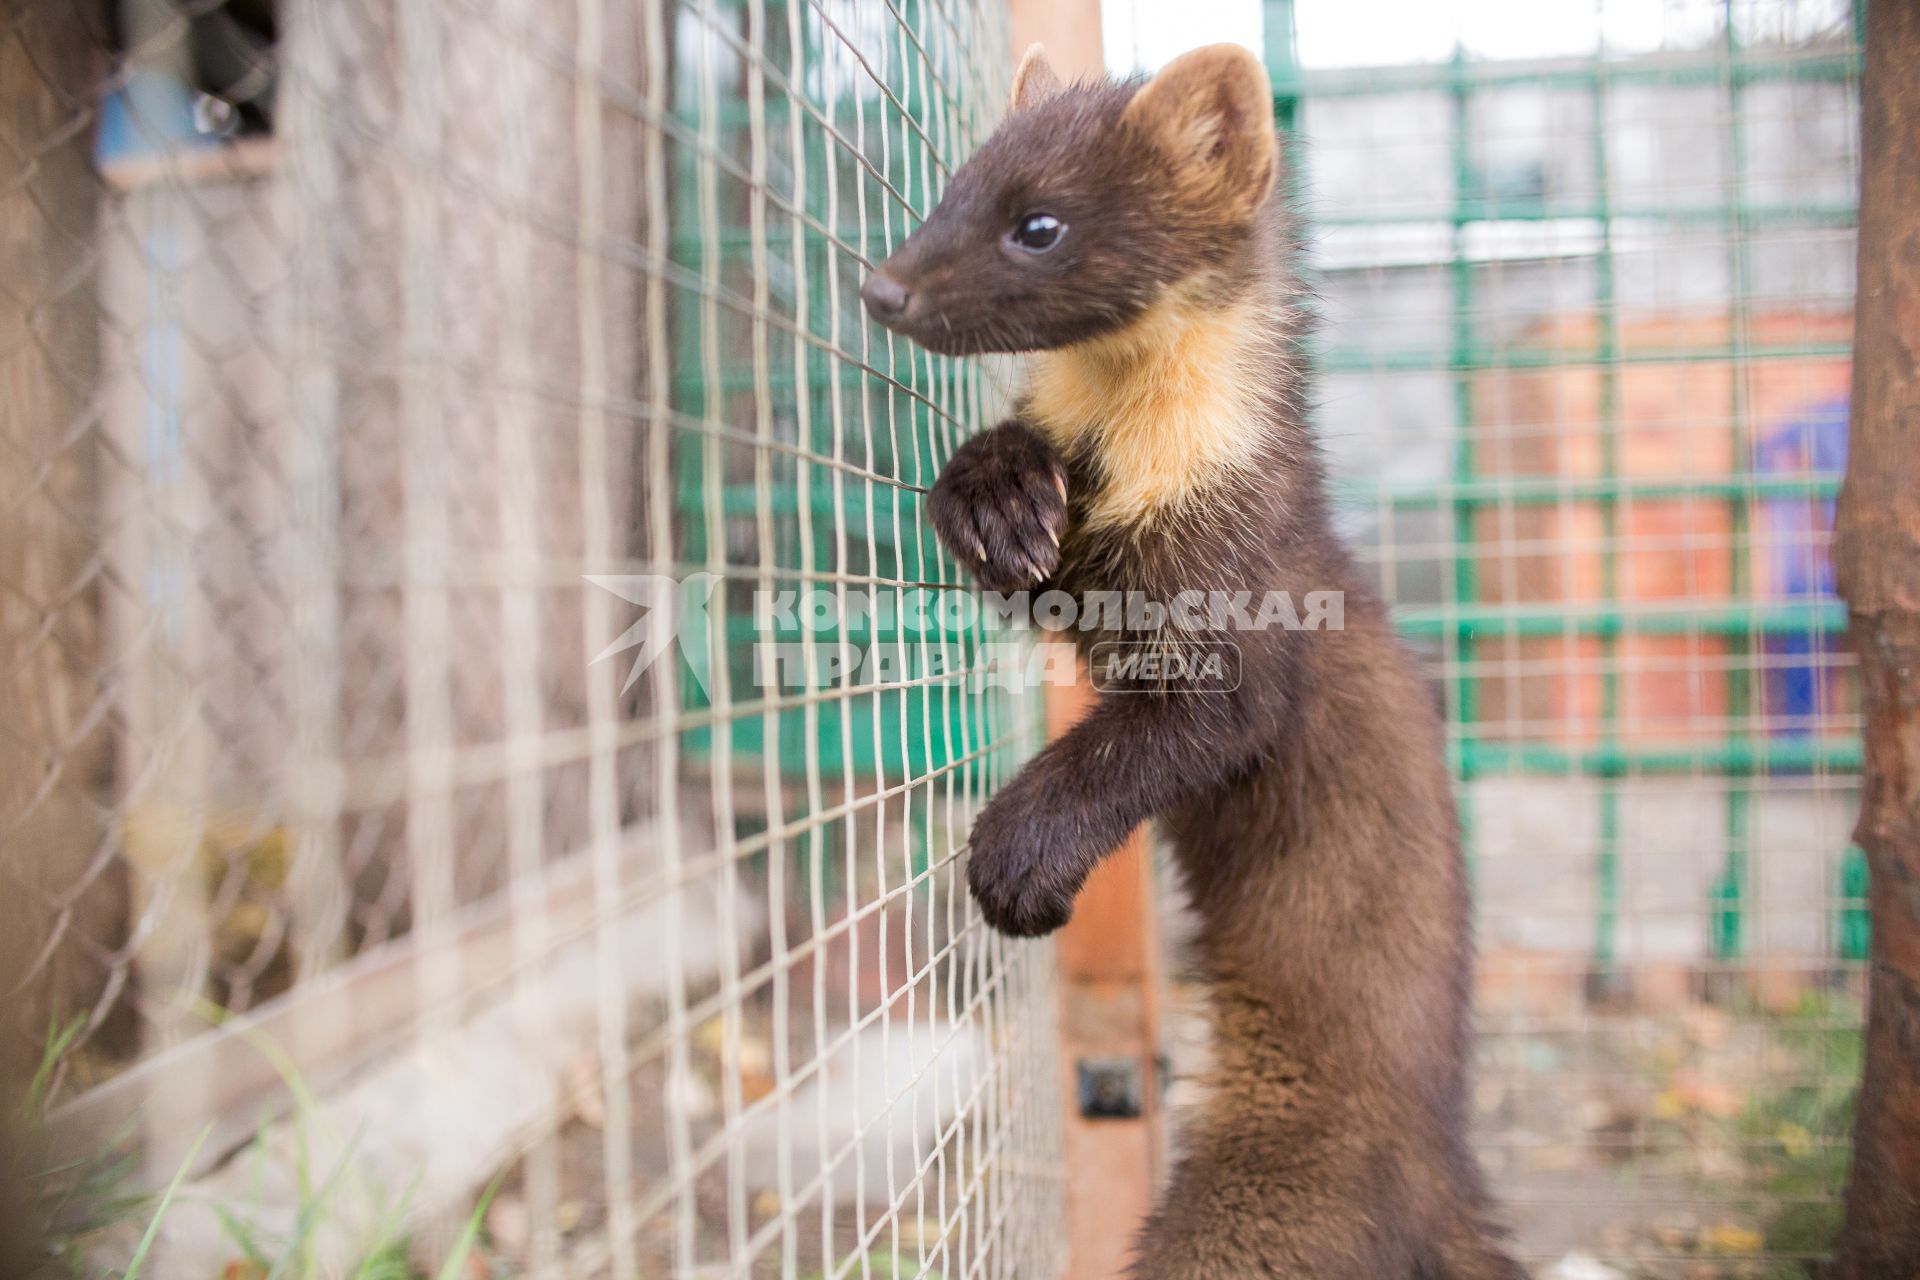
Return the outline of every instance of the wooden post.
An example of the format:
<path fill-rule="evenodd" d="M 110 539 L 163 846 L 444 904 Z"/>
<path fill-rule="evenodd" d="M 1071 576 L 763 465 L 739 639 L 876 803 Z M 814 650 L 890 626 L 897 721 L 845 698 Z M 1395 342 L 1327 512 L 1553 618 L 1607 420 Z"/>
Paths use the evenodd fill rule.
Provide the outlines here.
<path fill-rule="evenodd" d="M 1068 1275 L 1075 1280 L 1104 1280 L 1125 1275 L 1138 1233 L 1150 1209 L 1164 1154 L 1158 1075 L 1160 962 L 1153 901 L 1150 853 L 1145 831 L 1137 831 L 1093 875 L 1079 896 L 1072 921 L 1058 934 L 1060 1053 L 1064 1078 Z M 1099 0 L 1012 0 L 1013 57 L 1016 61 L 1032 43 L 1045 44 L 1050 63 L 1064 79 L 1097 76 L 1105 72 Z M 1081 1067 L 1127 1063 L 1137 1074 L 1140 1115 L 1127 1118 L 1082 1116 L 1080 1107 Z M 1048 689 L 1048 730 L 1057 738 L 1092 705 L 1093 695 L 1083 672 L 1077 686 Z"/>
<path fill-rule="evenodd" d="M 1139 1231 L 1149 1213 L 1163 1163 L 1164 1132 L 1158 1064 L 1160 963 L 1149 839 L 1141 828 L 1095 871 L 1078 897 L 1072 921 L 1058 934 L 1060 1053 L 1065 1080 L 1065 1164 L 1070 1276 L 1075 1280 L 1103 1280 L 1125 1276 Z M 1131 1118 L 1082 1114 L 1083 1069 L 1108 1066 L 1128 1065 L 1137 1073 L 1139 1113 Z M 1095 701 L 1083 667 L 1078 684 L 1048 689 L 1048 728 L 1054 736 L 1064 733 Z"/>
<path fill-rule="evenodd" d="M 1920 0 L 1876 0 L 1867 7 L 1866 62 L 1862 109 L 1862 171 L 1849 461 L 1838 510 L 1834 558 L 1864 687 L 1866 718 L 1862 809 L 1855 835 L 1870 860 L 1872 948 L 1864 1072 L 1856 1119 L 1853 1164 L 1836 1272 L 1837 1280 L 1906 1280 L 1920 1274 L 1920 204 L 1920 77 Z"/>
<path fill-rule="evenodd" d="M 124 871 L 98 855 L 113 834 L 98 811 L 111 769 L 101 673 L 99 549 L 92 540 L 100 483 L 96 412 L 98 353 L 94 230 L 100 191 L 92 160 L 91 112 L 105 66 L 101 8 L 61 0 L 9 5 L 0 24 L 0 932 L 16 945 L 10 964 L 31 967 L 32 973 L 0 972 L 0 990 L 10 991 L 0 1025 L 5 1051 L 36 1058 L 49 1021 L 87 1017 L 95 1030 L 107 1014 L 117 976 L 108 967 L 126 935 Z"/>

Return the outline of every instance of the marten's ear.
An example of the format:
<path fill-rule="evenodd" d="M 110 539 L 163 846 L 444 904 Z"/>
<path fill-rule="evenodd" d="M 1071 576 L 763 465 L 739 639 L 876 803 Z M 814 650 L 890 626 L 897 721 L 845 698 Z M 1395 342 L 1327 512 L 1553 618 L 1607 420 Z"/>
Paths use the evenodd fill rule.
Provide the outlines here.
<path fill-rule="evenodd" d="M 1265 69 L 1254 55 L 1236 44 L 1216 44 L 1194 50 L 1172 61 L 1134 96 L 1121 118 L 1146 133 L 1172 163 L 1173 179 L 1186 191 L 1235 217 L 1250 217 L 1266 199 L 1275 179 L 1278 158 L 1270 86 Z"/>
<path fill-rule="evenodd" d="M 1025 52 L 1014 74 L 1010 98 L 1010 110 L 1018 111 L 1036 106 L 1058 95 L 1064 86 L 1048 61 L 1043 44 L 1033 43 Z"/>

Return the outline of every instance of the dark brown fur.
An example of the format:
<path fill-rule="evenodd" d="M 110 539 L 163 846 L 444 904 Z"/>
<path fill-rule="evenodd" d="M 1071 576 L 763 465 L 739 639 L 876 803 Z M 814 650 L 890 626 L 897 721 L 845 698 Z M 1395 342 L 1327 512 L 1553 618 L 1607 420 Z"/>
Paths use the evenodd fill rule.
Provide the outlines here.
<path fill-rule="evenodd" d="M 1153 1280 L 1211 1280 L 1263 1276 L 1390 1280 L 1511 1280 L 1522 1272 L 1498 1249 L 1480 1173 L 1466 1142 L 1471 962 L 1466 887 L 1439 719 L 1384 610 L 1331 530 L 1319 460 L 1304 424 L 1296 332 L 1280 331 L 1260 372 L 1252 459 L 1182 507 L 1116 523 L 1088 519 L 1118 464 L 1095 444 L 1061 451 L 1021 416 L 972 438 L 951 460 L 931 495 L 930 515 L 943 540 L 989 587 L 1141 592 L 1163 602 L 1186 590 L 1345 592 L 1344 630 L 1202 633 L 1182 643 L 1238 642 L 1245 670 L 1234 693 L 1162 687 L 1106 695 L 1084 722 L 1040 753 L 980 814 L 972 831 L 969 884 L 991 924 L 1025 936 L 1059 927 L 1091 868 L 1142 820 L 1161 818 L 1202 922 L 1198 945 L 1216 1022 L 1217 1061 L 1206 1105 L 1182 1132 L 1183 1159 L 1141 1242 L 1137 1273 Z M 1200 310 L 1261 298 L 1278 326 L 1297 325 L 1289 223 L 1268 175 L 1257 188 L 1219 185 L 1243 160 L 1202 134 L 1199 160 L 1186 162 L 1125 114 L 1138 85 L 1098 83 L 1025 104 L 956 176 L 944 202 L 883 268 L 913 299 L 887 322 L 939 351 L 1051 350 L 1121 332 L 1168 295 Z M 1019 255 L 1002 242 L 1008 225 L 1039 208 L 1068 223 L 1068 237 L 1044 256 Z M 1232 118 L 1248 99 L 1223 92 L 1218 110 L 1229 142 L 1271 126 Z M 1126 635 L 1080 631 L 1085 648 Z M 1251 189 L 1250 215 L 1231 206 Z"/>

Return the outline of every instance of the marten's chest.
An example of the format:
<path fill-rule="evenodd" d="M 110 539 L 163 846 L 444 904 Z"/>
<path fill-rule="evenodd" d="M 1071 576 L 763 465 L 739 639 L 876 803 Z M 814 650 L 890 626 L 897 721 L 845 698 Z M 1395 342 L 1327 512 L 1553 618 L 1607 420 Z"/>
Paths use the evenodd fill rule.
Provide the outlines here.
<path fill-rule="evenodd" d="M 1261 346 L 1250 307 L 1197 315 L 1162 303 L 1120 334 L 1063 351 L 1044 353 L 1033 359 L 1024 416 L 1072 460 L 1082 488 L 1075 515 L 1091 531 L 1135 531 L 1174 518 L 1192 518 L 1256 458 L 1262 433 Z"/>
<path fill-rule="evenodd" d="M 1097 523 L 1087 517 L 1088 506 L 1097 502 L 1082 483 L 1061 547 L 1061 559 L 1049 585 L 1075 600 L 1082 639 L 1091 642 L 1114 632 L 1135 632 L 1165 625 L 1164 611 L 1155 620 L 1154 609 L 1162 610 L 1184 592 L 1216 590 L 1227 580 L 1238 582 L 1244 575 L 1237 555 L 1212 530 L 1175 517 L 1141 526 Z M 1082 467 L 1074 466 L 1074 482 L 1082 479 Z"/>

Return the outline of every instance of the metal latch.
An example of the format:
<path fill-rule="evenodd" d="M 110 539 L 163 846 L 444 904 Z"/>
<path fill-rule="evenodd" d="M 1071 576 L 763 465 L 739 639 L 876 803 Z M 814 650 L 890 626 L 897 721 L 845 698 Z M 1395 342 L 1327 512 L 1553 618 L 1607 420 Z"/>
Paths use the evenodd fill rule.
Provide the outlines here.
<path fill-rule="evenodd" d="M 1140 1062 L 1135 1056 L 1084 1057 L 1077 1062 L 1078 1098 L 1080 1114 L 1088 1119 L 1138 1118 L 1142 1113 L 1142 1074 Z"/>

